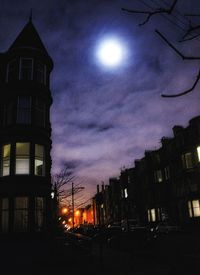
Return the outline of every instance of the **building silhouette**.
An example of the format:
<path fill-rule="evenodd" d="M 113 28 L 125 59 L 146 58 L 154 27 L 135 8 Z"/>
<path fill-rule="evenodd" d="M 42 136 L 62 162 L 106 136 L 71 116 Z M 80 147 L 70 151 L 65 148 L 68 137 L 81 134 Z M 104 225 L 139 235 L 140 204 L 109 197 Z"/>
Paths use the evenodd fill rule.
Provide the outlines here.
<path fill-rule="evenodd" d="M 173 137 L 163 137 L 161 140 L 161 146 L 156 150 L 151 150 L 145 151 L 144 157 L 135 161 L 134 167 L 129 168 L 122 170 L 119 178 L 114 179 L 110 179 L 110 183 L 107 189 L 109 199 L 104 201 L 103 190 L 98 194 L 101 198 L 100 204 L 97 199 L 95 203 L 97 210 L 101 205 L 109 210 L 108 217 L 103 218 L 110 223 L 120 222 L 120 220 L 131 219 L 137 220 L 140 224 L 158 223 L 164 221 L 184 226 L 189 226 L 200 225 L 200 116 L 190 119 L 188 127 L 176 126 L 173 127 Z"/>
<path fill-rule="evenodd" d="M 42 42 L 30 18 L 29 21 L 6 52 L 0 54 L 0 161 L 1 165 L 0 174 L 0 233 L 41 232 L 48 230 L 51 219 L 51 177 L 50 173 L 51 165 L 51 158 L 50 154 L 51 146 L 51 139 L 50 108 L 52 101 L 50 86 L 50 74 L 53 68 L 53 62 Z"/>

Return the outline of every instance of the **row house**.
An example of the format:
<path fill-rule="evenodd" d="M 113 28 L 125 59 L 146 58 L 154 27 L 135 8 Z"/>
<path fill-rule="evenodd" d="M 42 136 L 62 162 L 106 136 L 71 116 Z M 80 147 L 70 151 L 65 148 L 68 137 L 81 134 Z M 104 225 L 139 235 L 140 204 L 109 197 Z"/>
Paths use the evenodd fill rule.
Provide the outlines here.
<path fill-rule="evenodd" d="M 101 213 L 103 208 L 108 210 L 103 212 L 103 219 L 101 217 L 101 224 L 121 222 L 124 219 L 133 219 L 143 224 L 153 223 L 165 220 L 178 224 L 183 225 L 200 222 L 200 116 L 189 120 L 189 125 L 185 128 L 181 126 L 173 126 L 173 137 L 163 137 L 161 140 L 161 146 L 156 150 L 151 150 L 145 151 L 144 157 L 139 160 L 135 160 L 134 167 L 122 170 L 119 178 L 110 179 L 108 186 L 99 193 L 100 200 L 95 200 L 98 211 Z M 102 217 L 102 213 L 98 216 Z"/>

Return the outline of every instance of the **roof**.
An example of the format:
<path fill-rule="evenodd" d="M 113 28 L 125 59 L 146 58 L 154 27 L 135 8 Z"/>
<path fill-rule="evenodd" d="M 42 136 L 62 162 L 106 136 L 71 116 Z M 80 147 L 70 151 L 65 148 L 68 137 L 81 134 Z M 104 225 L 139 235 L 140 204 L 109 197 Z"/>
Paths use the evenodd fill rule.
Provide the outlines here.
<path fill-rule="evenodd" d="M 45 54 L 48 55 L 48 53 L 38 33 L 31 20 L 29 20 L 29 21 L 22 30 L 13 43 L 10 47 L 9 50 L 17 49 L 22 48 L 29 48 L 36 49 L 41 51 Z"/>

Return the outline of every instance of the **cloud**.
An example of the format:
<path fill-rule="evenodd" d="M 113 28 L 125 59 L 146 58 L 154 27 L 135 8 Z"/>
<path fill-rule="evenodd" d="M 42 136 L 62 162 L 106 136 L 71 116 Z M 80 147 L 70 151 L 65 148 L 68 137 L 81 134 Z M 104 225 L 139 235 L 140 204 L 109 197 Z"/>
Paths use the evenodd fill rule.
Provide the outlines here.
<path fill-rule="evenodd" d="M 54 69 L 51 79 L 51 87 L 53 98 L 53 103 L 51 111 L 53 147 L 52 151 L 53 167 L 52 171 L 57 173 L 65 164 L 83 182 L 87 185 L 91 195 L 96 189 L 96 184 L 102 181 L 108 182 L 109 177 L 119 176 L 121 167 L 133 165 L 135 159 L 143 157 L 145 150 L 159 148 L 161 136 L 172 136 L 172 128 L 176 123 L 185 126 L 192 117 L 199 115 L 199 102 L 200 98 L 199 85 L 193 93 L 181 98 L 171 100 L 161 98 L 160 93 L 175 93 L 190 87 L 195 79 L 198 69 L 198 64 L 183 61 L 153 32 L 157 25 L 175 43 L 178 34 L 175 29 L 160 17 L 153 20 L 143 28 L 137 26 L 141 18 L 121 12 L 121 7 L 133 7 L 134 3 L 122 0 L 112 1 L 99 1 L 95 0 L 81 1 L 36 1 L 31 0 L 25 1 L 19 0 L 16 9 L 11 9 L 11 1 L 2 1 L 0 12 L 1 34 L 0 32 L 1 51 L 6 50 L 24 25 L 29 15 L 30 6 L 33 8 L 33 21 L 54 61 Z M 111 34 L 118 35 L 129 49 L 129 57 L 127 62 L 117 70 L 109 71 L 98 64 L 95 58 L 95 48 L 98 41 L 103 37 Z M 177 45 L 187 53 L 196 53 L 200 50 L 196 41 L 192 41 L 191 47 Z M 193 4 L 184 4 L 189 9 Z"/>

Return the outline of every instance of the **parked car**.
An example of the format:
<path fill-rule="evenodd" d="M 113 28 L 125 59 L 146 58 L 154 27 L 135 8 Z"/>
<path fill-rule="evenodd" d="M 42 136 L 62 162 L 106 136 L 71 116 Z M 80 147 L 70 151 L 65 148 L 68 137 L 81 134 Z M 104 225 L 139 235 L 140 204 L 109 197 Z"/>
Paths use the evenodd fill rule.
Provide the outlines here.
<path fill-rule="evenodd" d="M 105 228 L 99 229 L 99 230 L 93 237 L 93 241 L 98 242 L 104 243 L 106 244 L 111 237 L 121 234 L 122 231 L 120 226 L 114 226 L 110 225 L 110 226 Z"/>
<path fill-rule="evenodd" d="M 139 226 L 139 222 L 135 219 L 125 219 L 121 221 L 121 227 L 123 231 L 132 231 L 134 228 Z"/>
<path fill-rule="evenodd" d="M 111 237 L 111 238 L 108 239 L 108 243 L 111 248 L 114 248 L 124 250 L 137 250 L 141 248 L 142 249 L 151 242 L 154 241 L 154 237 L 152 233 L 149 229 L 148 227 L 140 226 L 142 227 L 137 226 L 139 227 L 136 227 L 132 230 L 127 232 L 123 231 L 119 234 Z"/>
<path fill-rule="evenodd" d="M 158 233 L 156 234 L 164 234 L 178 232 L 181 230 L 179 226 L 171 223 L 167 221 L 163 221 L 161 222 L 160 222 L 154 226 L 155 227 L 151 230 L 155 230 L 154 231 Z"/>

